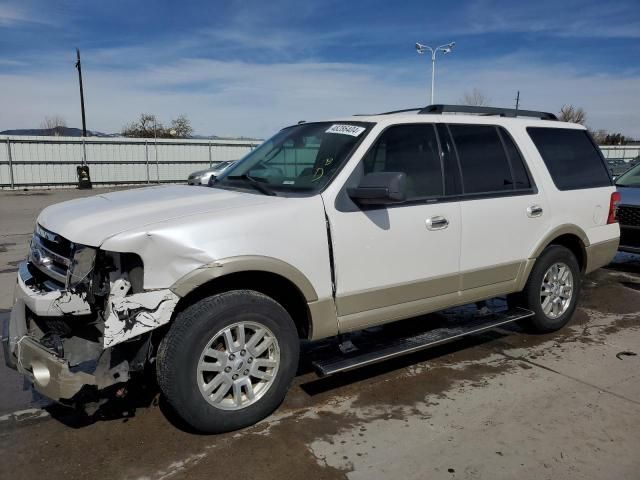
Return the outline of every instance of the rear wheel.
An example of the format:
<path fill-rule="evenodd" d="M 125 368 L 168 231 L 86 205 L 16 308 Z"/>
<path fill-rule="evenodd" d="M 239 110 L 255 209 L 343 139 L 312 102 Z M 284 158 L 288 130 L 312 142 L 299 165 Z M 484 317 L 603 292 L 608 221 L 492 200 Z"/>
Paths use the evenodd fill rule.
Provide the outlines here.
<path fill-rule="evenodd" d="M 197 302 L 179 314 L 161 344 L 158 353 L 158 382 L 169 403 L 186 422 L 200 431 L 215 433 L 238 429 L 255 423 L 270 414 L 282 401 L 297 368 L 299 351 L 299 341 L 294 323 L 285 309 L 272 299 L 255 291 L 242 290 L 219 294 Z"/>
<path fill-rule="evenodd" d="M 536 262 L 525 287 L 519 298 L 523 300 L 524 305 L 536 314 L 528 321 L 534 330 L 542 333 L 555 331 L 563 327 L 569 321 L 575 310 L 581 284 L 580 269 L 575 256 L 568 248 L 558 245 L 551 245 L 545 249 Z"/>

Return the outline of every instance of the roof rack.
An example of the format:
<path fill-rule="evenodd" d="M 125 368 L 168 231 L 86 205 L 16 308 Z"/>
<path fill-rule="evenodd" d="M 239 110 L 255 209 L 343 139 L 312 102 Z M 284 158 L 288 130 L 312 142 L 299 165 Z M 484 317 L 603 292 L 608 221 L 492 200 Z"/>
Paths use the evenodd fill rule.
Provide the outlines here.
<path fill-rule="evenodd" d="M 455 113 L 465 113 L 485 115 L 497 115 L 503 117 L 527 117 L 538 118 L 544 120 L 558 120 L 556 116 L 552 113 L 546 112 L 527 110 L 492 107 L 459 105 L 453 105 L 437 104 L 435 105 L 430 105 L 419 110 L 417 114 L 432 114 Z"/>
<path fill-rule="evenodd" d="M 424 109 L 426 107 L 419 107 L 415 108 L 411 108 L 396 110 L 379 113 L 373 114 L 354 114 L 354 116 L 368 116 L 387 115 L 396 114 L 400 113 L 413 112 L 413 111 L 418 112 Z"/>

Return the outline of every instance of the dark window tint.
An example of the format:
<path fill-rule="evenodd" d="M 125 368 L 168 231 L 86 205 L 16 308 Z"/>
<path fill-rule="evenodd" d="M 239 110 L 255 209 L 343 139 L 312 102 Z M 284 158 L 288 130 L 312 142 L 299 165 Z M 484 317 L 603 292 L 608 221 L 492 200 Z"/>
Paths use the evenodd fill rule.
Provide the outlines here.
<path fill-rule="evenodd" d="M 379 172 L 404 172 L 407 177 L 407 199 L 443 196 L 443 181 L 437 141 L 434 128 L 431 124 L 421 125 L 403 125 L 391 127 L 384 132 L 364 159 L 364 173 Z"/>
<path fill-rule="evenodd" d="M 437 124 L 436 126 L 440 141 L 442 156 L 442 160 L 445 183 L 445 195 L 456 195 L 462 192 L 458 165 L 457 162 L 454 145 L 446 125 L 444 124 Z"/>
<path fill-rule="evenodd" d="M 513 189 L 512 175 L 506 155 L 495 126 L 475 125 L 459 125 L 451 124 L 450 129 L 454 139 L 461 165 L 464 193 L 480 193 L 501 191 Z"/>
<path fill-rule="evenodd" d="M 529 189 L 531 186 L 530 180 L 521 155 L 509 134 L 504 129 L 500 128 L 500 135 L 503 141 L 511 166 L 515 185 L 515 189 Z"/>
<path fill-rule="evenodd" d="M 557 188 L 561 190 L 568 190 L 606 186 L 611 185 L 611 181 L 597 148 L 584 130 L 531 127 L 527 130 L 542 157 Z"/>

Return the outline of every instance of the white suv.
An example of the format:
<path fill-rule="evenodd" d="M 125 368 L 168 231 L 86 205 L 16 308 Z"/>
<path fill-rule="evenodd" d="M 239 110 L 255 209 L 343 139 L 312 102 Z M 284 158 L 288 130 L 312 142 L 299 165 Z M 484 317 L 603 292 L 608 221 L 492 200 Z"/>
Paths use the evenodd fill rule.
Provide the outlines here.
<path fill-rule="evenodd" d="M 192 426 L 202 431 L 219 432 L 247 426 L 268 415 L 280 404 L 297 369 L 300 339 L 316 340 L 337 335 L 343 351 L 315 363 L 321 375 L 343 371 L 524 318 L 536 331 L 554 331 L 567 323 L 576 307 L 582 275 L 608 263 L 618 249 L 619 229 L 615 216 L 617 196 L 602 156 L 583 126 L 558 122 L 550 113 L 436 105 L 426 108 L 295 125 L 282 130 L 227 171 L 209 188 L 162 186 L 99 195 L 47 207 L 38 218 L 28 260 L 20 268 L 8 332 L 4 337 L 6 362 L 28 377 L 40 393 L 65 404 L 90 403 L 125 394 L 126 382 L 136 380 L 145 369 L 155 368 L 160 389 L 175 410 Z M 430 330 L 411 338 L 389 339 L 389 344 L 367 349 L 349 342 L 348 332 L 507 294 L 511 308 L 455 327 Z"/>

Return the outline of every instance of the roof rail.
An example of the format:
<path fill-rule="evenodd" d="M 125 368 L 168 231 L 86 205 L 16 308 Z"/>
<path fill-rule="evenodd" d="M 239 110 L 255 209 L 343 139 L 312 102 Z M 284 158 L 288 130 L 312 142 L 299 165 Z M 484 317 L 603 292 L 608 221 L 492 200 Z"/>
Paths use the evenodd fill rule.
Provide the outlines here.
<path fill-rule="evenodd" d="M 388 115 L 402 113 L 415 111 L 418 112 L 424 109 L 426 107 L 419 107 L 415 108 L 410 108 L 391 111 L 373 114 L 354 114 L 354 116 L 371 116 L 384 115 Z"/>
<path fill-rule="evenodd" d="M 544 120 L 558 120 L 556 116 L 552 113 L 546 112 L 527 110 L 492 107 L 460 105 L 453 105 L 437 104 L 435 105 L 430 105 L 422 109 L 417 113 L 422 114 L 462 113 L 478 114 L 483 115 L 496 115 L 504 117 L 529 117 L 538 118 Z"/>

